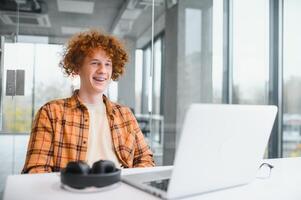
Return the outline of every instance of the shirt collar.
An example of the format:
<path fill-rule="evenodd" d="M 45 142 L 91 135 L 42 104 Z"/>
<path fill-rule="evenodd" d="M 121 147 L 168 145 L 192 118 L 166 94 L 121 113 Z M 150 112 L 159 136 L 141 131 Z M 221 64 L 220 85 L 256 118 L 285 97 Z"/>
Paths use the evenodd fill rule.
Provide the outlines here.
<path fill-rule="evenodd" d="M 78 95 L 79 90 L 75 90 L 73 93 L 72 97 L 71 98 L 71 105 L 73 108 L 86 109 L 87 109 L 85 105 L 79 100 Z M 104 95 L 103 96 L 103 101 L 105 105 L 106 109 L 108 115 L 111 116 L 115 114 L 115 111 L 113 110 L 113 106 L 111 101 Z"/>

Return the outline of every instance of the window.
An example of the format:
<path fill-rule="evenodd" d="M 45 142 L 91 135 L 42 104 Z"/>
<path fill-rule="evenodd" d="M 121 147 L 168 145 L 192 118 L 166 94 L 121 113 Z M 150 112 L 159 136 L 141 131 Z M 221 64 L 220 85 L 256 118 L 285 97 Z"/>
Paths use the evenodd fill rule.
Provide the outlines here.
<path fill-rule="evenodd" d="M 39 44 L 29 43 L 5 43 L 4 48 L 4 85 L 6 85 L 6 70 L 11 69 L 21 69 L 25 70 L 25 96 L 5 96 L 5 86 L 3 89 L 3 102 L 2 125 L 2 132 L 17 133 L 29 133 L 31 128 L 32 121 L 35 114 L 42 105 L 48 101 L 59 98 L 63 98 L 71 95 L 72 91 L 72 86 L 71 81 L 66 77 L 58 66 L 61 56 L 62 45 Z"/>
<path fill-rule="evenodd" d="M 143 73 L 142 92 L 142 104 L 141 113 L 149 113 L 148 103 L 149 99 L 149 89 L 150 85 L 149 80 L 151 64 L 151 47 L 149 46 L 143 50 Z"/>
<path fill-rule="evenodd" d="M 300 54 L 301 50 L 301 26 L 299 26 L 301 17 L 301 1 L 297 0 L 284 0 L 283 3 L 284 8 L 283 9 L 283 157 L 301 156 L 301 89 L 301 58 Z"/>
<path fill-rule="evenodd" d="M 268 104 L 269 59 L 269 0 L 257 0 L 249 1 L 233 0 L 233 33 L 232 37 L 233 43 L 233 103 L 244 104 Z"/>
<path fill-rule="evenodd" d="M 153 83 L 153 114 L 160 114 L 161 112 L 161 81 L 162 63 L 162 59 L 163 55 L 162 48 L 162 40 L 163 39 L 159 38 L 155 41 L 154 46 L 154 64 Z"/>
<path fill-rule="evenodd" d="M 3 97 L 2 130 L 0 131 L 7 132 L 27 132 L 30 130 L 32 118 L 32 101 L 33 75 L 34 55 L 34 51 L 35 47 L 34 44 L 18 43 L 4 43 L 4 61 L 3 80 L 4 86 L 6 86 L 6 74 L 7 70 L 13 70 L 20 69 L 25 70 L 25 83 L 26 83 L 24 88 L 25 92 L 25 96 L 13 96 L 15 97 L 5 95 L 7 87 L 3 87 L 2 97 Z"/>
<path fill-rule="evenodd" d="M 142 69 L 143 71 L 143 50 L 139 49 L 138 48 L 135 52 L 135 59 L 136 57 L 135 64 L 135 101 L 136 105 L 135 103 L 135 113 L 141 113 L 141 109 L 142 105 L 141 103 L 142 99 L 142 90 L 143 74 Z"/>
<path fill-rule="evenodd" d="M 213 0 L 212 17 L 213 17 L 212 32 L 212 91 L 213 89 L 212 94 L 213 95 L 212 100 L 213 103 L 222 103 L 223 85 L 223 1 L 215 0 Z"/>
<path fill-rule="evenodd" d="M 151 61 L 152 57 L 151 50 L 151 44 L 146 45 L 143 50 L 136 50 L 136 79 L 135 83 L 136 97 L 136 107 L 141 105 L 141 109 L 137 109 L 135 114 L 141 129 L 153 151 L 156 162 L 162 163 L 163 140 L 164 122 L 164 118 L 161 114 L 162 111 L 161 106 L 162 102 L 161 97 L 161 92 L 162 84 L 161 86 L 162 73 L 163 51 L 163 34 L 160 34 L 154 41 L 153 51 L 154 61 L 153 70 L 151 74 Z"/>
<path fill-rule="evenodd" d="M 149 76 L 150 78 L 151 62 L 151 44 L 149 44 L 144 48 L 142 52 L 137 50 L 136 55 L 139 55 L 136 59 L 136 70 L 138 81 L 136 84 L 136 90 L 139 91 L 139 74 L 143 73 L 142 74 L 142 88 L 141 113 L 145 114 L 150 112 L 150 105 L 152 109 L 151 112 L 154 114 L 161 114 L 161 86 L 162 88 L 161 82 L 162 74 L 163 44 L 163 36 L 162 34 L 154 40 L 154 67 L 152 75 L 152 81 L 150 82 Z M 141 73 L 139 66 L 141 63 L 139 65 L 140 60 L 143 56 L 143 68 Z M 149 102 L 151 97 L 153 102 Z M 152 95 L 152 97 L 149 96 Z"/>
<path fill-rule="evenodd" d="M 70 96 L 72 92 L 72 86 L 71 82 L 68 78 L 58 66 L 61 58 L 62 45 L 39 44 L 35 44 L 34 56 L 35 60 L 34 65 L 34 104 L 35 114 L 42 105 L 51 100 L 61 98 L 65 98 Z"/>

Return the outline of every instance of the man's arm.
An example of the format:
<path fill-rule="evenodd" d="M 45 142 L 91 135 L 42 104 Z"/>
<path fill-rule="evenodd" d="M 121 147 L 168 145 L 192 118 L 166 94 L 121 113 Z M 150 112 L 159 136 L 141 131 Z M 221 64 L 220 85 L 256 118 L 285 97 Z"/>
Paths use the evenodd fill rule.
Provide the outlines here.
<path fill-rule="evenodd" d="M 133 114 L 131 114 L 132 119 L 131 120 L 132 124 L 133 122 L 133 126 L 135 134 L 135 150 L 134 154 L 133 167 L 151 167 L 155 166 L 155 164 L 153 158 L 153 154 L 145 140 L 144 136 L 140 129 L 137 121 Z"/>
<path fill-rule="evenodd" d="M 47 108 L 47 104 L 41 108 L 36 115 L 35 119 L 32 126 L 32 129 L 29 141 L 28 146 L 25 164 L 22 173 L 41 173 L 52 172 L 53 164 L 53 129 L 48 115 Z"/>

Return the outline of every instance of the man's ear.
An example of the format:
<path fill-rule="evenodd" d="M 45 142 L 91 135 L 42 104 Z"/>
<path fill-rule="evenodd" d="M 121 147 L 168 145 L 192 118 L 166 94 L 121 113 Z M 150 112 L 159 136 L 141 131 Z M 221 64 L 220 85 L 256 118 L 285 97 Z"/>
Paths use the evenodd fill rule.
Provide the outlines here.
<path fill-rule="evenodd" d="M 74 78 L 81 75 L 78 74 L 80 73 L 73 72 L 71 75 L 72 78 Z"/>
<path fill-rule="evenodd" d="M 80 71 L 79 68 L 75 68 L 77 69 L 74 69 L 74 76 L 79 75 L 80 75 Z"/>
<path fill-rule="evenodd" d="M 72 80 L 76 78 L 77 77 L 79 77 L 79 75 L 75 73 L 73 73 L 72 72 L 71 77 Z"/>

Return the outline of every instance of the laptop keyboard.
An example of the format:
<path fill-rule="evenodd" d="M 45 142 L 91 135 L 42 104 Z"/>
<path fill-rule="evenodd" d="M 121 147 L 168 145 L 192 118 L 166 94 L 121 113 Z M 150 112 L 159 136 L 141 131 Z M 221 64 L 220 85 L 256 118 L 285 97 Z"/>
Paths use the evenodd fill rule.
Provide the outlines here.
<path fill-rule="evenodd" d="M 164 191 L 167 191 L 170 179 L 161 179 L 163 180 L 159 180 L 147 182 L 144 183 L 148 185 Z"/>

